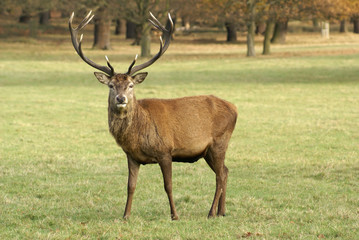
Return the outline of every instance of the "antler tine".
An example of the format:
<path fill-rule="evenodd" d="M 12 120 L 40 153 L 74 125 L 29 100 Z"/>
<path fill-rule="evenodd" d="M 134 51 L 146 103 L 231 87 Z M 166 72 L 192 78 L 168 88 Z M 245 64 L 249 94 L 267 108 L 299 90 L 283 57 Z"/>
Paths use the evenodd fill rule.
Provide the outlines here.
<path fill-rule="evenodd" d="M 170 13 L 168 13 L 168 18 L 170 22 L 170 26 L 171 25 L 169 30 L 168 31 L 168 37 L 166 34 L 166 39 L 165 44 L 163 48 L 163 53 L 161 54 L 165 54 L 164 53 L 167 49 L 169 46 L 172 34 L 173 34 L 174 28 L 174 24 L 172 19 Z"/>
<path fill-rule="evenodd" d="M 128 74 L 132 73 L 131 72 L 131 70 L 135 63 L 138 57 L 138 55 L 137 53 L 133 61 L 129 67 L 127 73 Z"/>
<path fill-rule="evenodd" d="M 108 66 L 111 70 L 112 75 L 111 73 L 112 76 L 115 75 L 114 69 L 112 65 L 111 65 L 109 60 L 106 54 L 105 56 L 107 63 Z"/>
<path fill-rule="evenodd" d="M 106 73 L 110 76 L 113 76 L 115 73 L 113 68 L 110 64 L 107 57 L 107 63 L 108 67 L 106 66 L 102 66 L 97 64 L 85 56 L 82 51 L 82 45 L 83 33 L 80 37 L 80 39 L 78 42 L 77 36 L 79 31 L 81 30 L 93 19 L 94 15 L 91 16 L 92 12 L 91 10 L 87 15 L 76 28 L 72 28 L 72 23 L 74 16 L 74 11 L 71 15 L 69 19 L 69 28 L 71 36 L 73 46 L 77 53 L 86 63 L 95 68 Z"/>
<path fill-rule="evenodd" d="M 74 17 L 74 13 L 73 11 L 69 19 L 69 25 L 72 29 L 72 22 Z"/>
<path fill-rule="evenodd" d="M 150 60 L 142 64 L 137 66 L 132 67 L 135 64 L 136 58 L 135 59 L 130 66 L 127 73 L 129 75 L 131 75 L 151 65 L 161 57 L 165 52 L 169 46 L 171 38 L 171 36 L 173 32 L 173 22 L 169 13 L 168 14 L 168 18 L 171 24 L 170 29 L 166 29 L 154 16 L 150 11 L 150 14 L 153 19 L 149 19 L 150 23 L 159 30 L 162 31 L 163 35 L 165 39 L 165 43 L 163 45 L 162 37 L 160 37 L 160 48 L 158 53 Z"/>
<path fill-rule="evenodd" d="M 151 23 L 153 25 L 158 29 L 161 31 L 168 31 L 159 21 L 151 12 L 149 12 L 151 17 L 154 19 L 148 19 Z"/>
<path fill-rule="evenodd" d="M 78 31 L 82 30 L 89 22 L 93 19 L 94 15 L 91 16 L 92 12 L 92 9 L 88 14 L 81 22 L 77 28 Z"/>

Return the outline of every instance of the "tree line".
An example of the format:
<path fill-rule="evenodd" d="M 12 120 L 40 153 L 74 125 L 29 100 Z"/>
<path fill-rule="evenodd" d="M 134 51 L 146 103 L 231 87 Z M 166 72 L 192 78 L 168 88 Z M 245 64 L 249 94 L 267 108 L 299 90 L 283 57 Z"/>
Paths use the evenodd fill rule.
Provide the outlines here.
<path fill-rule="evenodd" d="M 166 13 L 171 12 L 175 24 L 179 18 L 184 29 L 189 29 L 192 23 L 196 23 L 205 26 L 221 26 L 226 29 L 228 42 L 237 42 L 237 32 L 239 28 L 247 33 L 247 56 L 255 56 L 255 50 L 254 39 L 256 34 L 264 34 L 263 54 L 270 54 L 271 43 L 281 43 L 285 42 L 289 22 L 295 20 L 313 20 L 313 25 L 319 27 L 319 23 L 323 21 L 332 22 L 340 22 L 340 31 L 345 32 L 349 23 L 353 24 L 354 33 L 359 33 L 359 0 L 80 0 L 76 1 L 68 0 L 1 0 L 0 5 L 0 14 L 9 14 L 17 12 L 20 22 L 26 22 L 35 16 L 39 17 L 40 24 L 46 24 L 50 16 L 50 11 L 55 10 L 68 17 L 73 10 L 78 18 L 83 17 L 90 8 L 95 12 L 94 27 L 94 48 L 107 49 L 111 48 L 110 35 L 111 24 L 116 23 L 116 33 L 120 33 L 122 29 L 126 29 L 126 36 L 134 39 L 134 44 L 141 45 L 141 56 L 150 56 L 150 41 L 151 27 L 147 20 L 149 16 L 149 10 L 161 20 L 166 20 Z"/>

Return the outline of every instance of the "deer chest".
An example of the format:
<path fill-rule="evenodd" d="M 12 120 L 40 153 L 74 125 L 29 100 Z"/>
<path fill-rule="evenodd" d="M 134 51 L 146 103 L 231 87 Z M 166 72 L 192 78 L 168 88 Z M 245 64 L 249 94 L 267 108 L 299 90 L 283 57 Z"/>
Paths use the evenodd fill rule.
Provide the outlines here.
<path fill-rule="evenodd" d="M 144 164 L 157 163 L 159 158 L 165 151 L 161 142 L 157 137 L 152 137 L 148 134 L 141 135 L 137 135 L 136 137 L 126 137 L 126 141 L 117 142 L 126 154 L 132 156 L 130 157 L 139 163 Z"/>

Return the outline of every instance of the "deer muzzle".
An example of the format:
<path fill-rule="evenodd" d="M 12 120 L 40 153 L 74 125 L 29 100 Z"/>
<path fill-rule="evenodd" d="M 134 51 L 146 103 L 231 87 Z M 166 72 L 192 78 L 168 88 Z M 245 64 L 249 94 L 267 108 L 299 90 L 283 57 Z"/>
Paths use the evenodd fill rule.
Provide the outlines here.
<path fill-rule="evenodd" d="M 128 101 L 127 97 L 123 95 L 121 96 L 122 95 L 117 95 L 115 99 L 116 99 L 116 104 L 118 108 L 125 108 L 127 105 Z"/>

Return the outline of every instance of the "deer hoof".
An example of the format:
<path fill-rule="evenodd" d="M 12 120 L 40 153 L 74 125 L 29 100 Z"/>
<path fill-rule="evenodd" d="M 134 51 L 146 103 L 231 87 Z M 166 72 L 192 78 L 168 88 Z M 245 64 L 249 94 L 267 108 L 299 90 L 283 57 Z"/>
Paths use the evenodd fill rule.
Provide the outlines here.
<path fill-rule="evenodd" d="M 215 212 L 211 210 L 208 214 L 208 219 L 216 217 L 216 213 Z"/>

